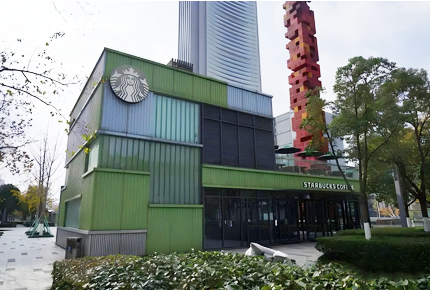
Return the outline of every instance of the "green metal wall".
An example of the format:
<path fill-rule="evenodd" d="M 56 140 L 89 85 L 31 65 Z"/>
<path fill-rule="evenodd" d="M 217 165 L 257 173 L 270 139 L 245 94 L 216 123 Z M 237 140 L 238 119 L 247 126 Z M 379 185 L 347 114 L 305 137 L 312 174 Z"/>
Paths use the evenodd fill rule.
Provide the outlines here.
<path fill-rule="evenodd" d="M 304 190 L 303 186 L 303 182 L 331 183 L 338 184 L 345 184 L 344 180 L 340 178 L 331 178 L 320 176 L 315 176 L 299 174 L 284 173 L 272 171 L 257 170 L 209 165 L 203 165 L 202 182 L 204 187 L 238 188 L 245 189 L 275 190 L 288 189 L 293 189 Z M 358 180 L 349 180 L 350 184 L 354 186 L 354 191 L 359 192 L 359 184 Z M 327 189 L 313 189 L 307 188 L 310 190 L 333 192 L 333 190 Z M 348 192 L 344 190 L 335 190 L 335 192 Z"/>
<path fill-rule="evenodd" d="M 65 217 L 65 205 L 64 201 L 82 193 L 82 186 L 83 182 L 82 175 L 84 174 L 85 166 L 85 160 L 86 156 L 84 151 L 82 150 L 77 153 L 73 160 L 68 164 L 67 172 L 66 189 L 63 190 L 61 194 L 60 205 L 60 210 L 59 225 L 64 227 Z"/>
<path fill-rule="evenodd" d="M 130 65 L 140 70 L 145 73 L 150 90 L 160 94 L 164 94 L 204 103 L 211 104 L 223 107 L 228 107 L 227 100 L 227 84 L 223 82 L 201 76 L 150 61 L 109 49 L 105 49 L 106 53 L 106 64 L 105 68 L 104 79 L 108 79 L 113 69 L 122 65 Z"/>
<path fill-rule="evenodd" d="M 149 188 L 149 173 L 142 172 L 110 171 L 106 171 L 103 169 L 96 168 L 92 174 L 94 175 L 94 196 L 91 230 L 123 230 L 146 229 L 147 225 L 147 215 Z"/>
<path fill-rule="evenodd" d="M 155 142 L 106 135 L 102 135 L 97 138 L 99 141 L 100 158 L 98 167 L 102 168 L 123 169 L 127 170 L 148 171 L 151 173 L 150 180 L 150 198 L 148 202 L 158 204 L 201 204 L 200 188 L 201 184 L 200 179 L 201 165 L 200 148 Z"/>
<path fill-rule="evenodd" d="M 94 187 L 94 174 L 88 174 L 83 179 L 82 194 L 81 199 L 80 220 L 80 224 L 79 228 L 85 230 L 91 230 L 91 225 L 93 214 Z"/>
<path fill-rule="evenodd" d="M 202 225 L 202 216 L 203 210 L 202 206 L 188 207 L 176 205 L 161 205 L 154 207 L 158 205 L 150 205 L 148 215 L 148 228 L 146 250 L 146 254 L 152 254 L 155 252 L 169 253 L 177 251 L 180 252 L 189 252 L 193 249 L 198 250 L 202 250 L 202 242 L 203 238 Z"/>

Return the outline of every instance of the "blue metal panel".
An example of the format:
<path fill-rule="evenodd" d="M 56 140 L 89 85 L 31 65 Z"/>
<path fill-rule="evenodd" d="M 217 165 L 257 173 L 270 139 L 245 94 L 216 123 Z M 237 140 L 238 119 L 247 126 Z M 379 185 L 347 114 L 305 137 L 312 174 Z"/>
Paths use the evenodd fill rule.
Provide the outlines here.
<path fill-rule="evenodd" d="M 124 102 L 115 96 L 108 84 L 105 84 L 105 90 L 101 125 L 101 129 L 108 131 L 131 134 L 189 143 L 200 143 L 199 125 L 200 115 L 199 105 L 197 104 L 154 94 L 153 92 L 149 92 L 148 96 L 141 102 L 134 104 Z"/>
<path fill-rule="evenodd" d="M 272 109 L 272 98 L 269 96 L 246 90 L 231 86 L 227 86 L 227 92 L 228 108 L 235 109 L 248 112 L 265 116 L 271 117 L 273 116 Z"/>

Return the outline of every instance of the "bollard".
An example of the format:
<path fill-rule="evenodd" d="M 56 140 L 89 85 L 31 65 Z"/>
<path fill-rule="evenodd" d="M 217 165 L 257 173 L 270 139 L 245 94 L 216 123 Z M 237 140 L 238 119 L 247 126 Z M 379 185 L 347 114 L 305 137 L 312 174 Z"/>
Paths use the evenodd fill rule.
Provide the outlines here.
<path fill-rule="evenodd" d="M 368 241 L 371 237 L 371 232 L 369 223 L 365 222 L 364 225 L 365 235 L 365 237 Z"/>
<path fill-rule="evenodd" d="M 424 229 L 425 232 L 429 232 L 430 230 L 430 222 L 428 217 L 423 217 L 423 221 Z"/>

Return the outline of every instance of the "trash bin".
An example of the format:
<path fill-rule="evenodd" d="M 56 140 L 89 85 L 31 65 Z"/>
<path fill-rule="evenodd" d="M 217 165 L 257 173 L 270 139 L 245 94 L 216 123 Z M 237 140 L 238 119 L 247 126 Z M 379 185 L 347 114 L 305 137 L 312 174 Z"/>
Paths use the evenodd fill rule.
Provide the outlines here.
<path fill-rule="evenodd" d="M 82 246 L 82 238 L 76 237 L 71 237 L 67 238 L 66 250 L 65 259 L 73 259 L 78 258 L 83 256 Z"/>

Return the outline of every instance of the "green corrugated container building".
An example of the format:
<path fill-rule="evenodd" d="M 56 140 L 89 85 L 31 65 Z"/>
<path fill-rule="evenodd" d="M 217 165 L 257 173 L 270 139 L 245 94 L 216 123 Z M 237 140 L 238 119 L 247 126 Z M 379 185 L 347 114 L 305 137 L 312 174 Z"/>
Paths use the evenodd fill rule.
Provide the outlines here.
<path fill-rule="evenodd" d="M 331 166 L 326 165 L 323 176 L 306 174 L 306 165 L 299 173 L 280 171 L 276 164 L 271 96 L 235 87 L 221 81 L 198 75 L 176 65 L 165 65 L 105 48 L 71 113 L 66 162 L 66 181 L 61 192 L 57 244 L 65 247 L 67 237 L 82 237 L 85 255 L 131 254 L 142 255 L 160 252 L 203 250 L 248 246 L 251 241 L 267 245 L 314 239 L 319 236 L 332 235 L 336 230 L 359 227 L 357 199 L 341 178 L 329 175 Z M 358 181 L 352 179 L 348 182 L 358 191 Z"/>

